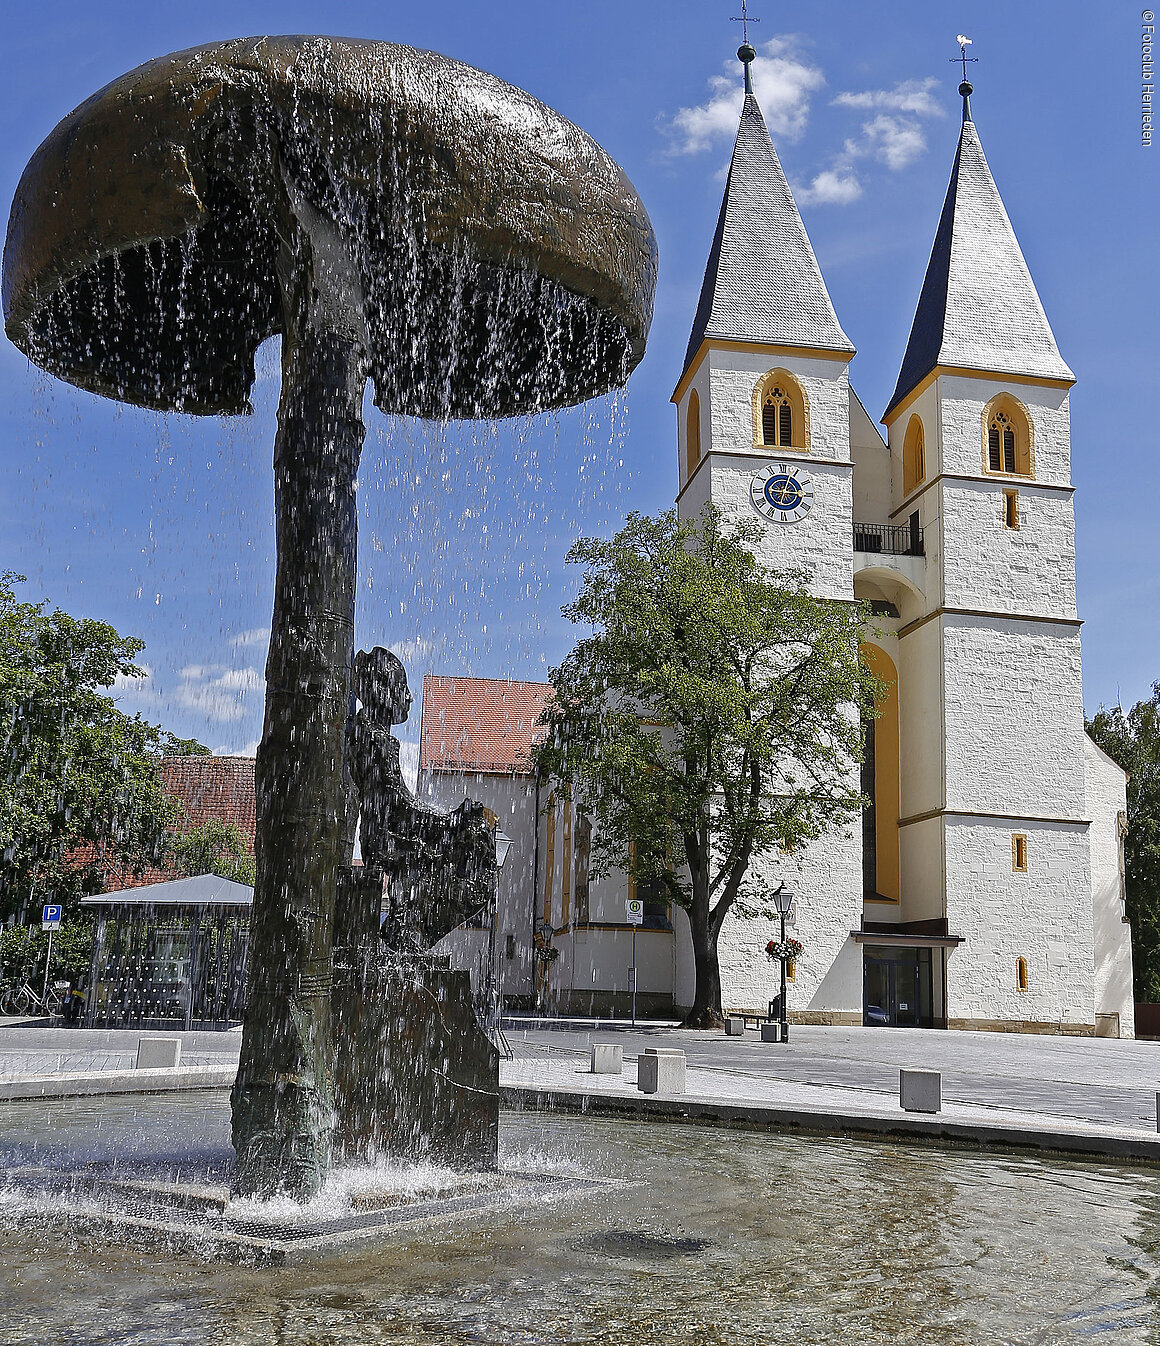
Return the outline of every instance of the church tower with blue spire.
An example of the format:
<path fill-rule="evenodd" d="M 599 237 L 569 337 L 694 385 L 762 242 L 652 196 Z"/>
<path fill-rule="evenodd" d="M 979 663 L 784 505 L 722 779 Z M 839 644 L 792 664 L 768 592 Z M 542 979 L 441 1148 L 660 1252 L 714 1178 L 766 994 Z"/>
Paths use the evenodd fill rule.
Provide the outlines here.
<path fill-rule="evenodd" d="M 759 558 L 771 566 L 804 570 L 817 597 L 869 601 L 874 615 L 862 653 L 890 690 L 866 730 L 863 827 L 767 863 L 769 887 L 785 877 L 797 891 L 794 933 L 805 947 L 788 999 L 798 1021 L 1077 1032 L 1132 1032 L 1131 947 L 1123 916 L 1117 815 L 1124 806 L 1124 777 L 1084 734 L 1068 406 L 1074 376 L 1062 357 L 978 139 L 964 79 L 962 127 L 949 186 L 883 438 L 848 385 L 853 346 L 842 329 L 752 88 L 748 42 L 737 52 L 745 68 L 745 93 L 738 134 L 684 364 L 676 390 L 680 517 L 695 517 L 711 501 L 728 521 L 758 517 L 766 524 Z M 725 1006 L 759 1008 L 769 996 L 763 932 L 731 915 L 719 943 Z"/>

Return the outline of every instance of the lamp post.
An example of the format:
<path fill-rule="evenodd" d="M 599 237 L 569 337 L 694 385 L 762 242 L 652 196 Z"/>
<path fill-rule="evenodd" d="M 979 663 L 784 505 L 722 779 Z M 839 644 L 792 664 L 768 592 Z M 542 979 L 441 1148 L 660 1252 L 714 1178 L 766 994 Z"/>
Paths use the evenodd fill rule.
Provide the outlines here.
<path fill-rule="evenodd" d="M 795 892 L 783 881 L 772 897 L 774 906 L 780 918 L 781 934 L 780 938 L 782 954 L 780 959 L 781 971 L 780 1016 L 780 1038 L 783 1043 L 788 1043 L 787 990 L 787 961 L 784 955 L 786 940 L 786 922 L 795 898 Z"/>
<path fill-rule="evenodd" d="M 497 866 L 497 882 L 492 897 L 489 927 L 488 956 L 488 969 L 486 995 L 486 1013 L 489 1036 L 503 1056 L 510 1058 L 512 1054 L 502 1030 L 502 994 L 500 990 L 499 974 L 496 966 L 498 949 L 498 874 L 502 869 L 513 840 L 497 824 L 495 831 L 495 854 Z"/>

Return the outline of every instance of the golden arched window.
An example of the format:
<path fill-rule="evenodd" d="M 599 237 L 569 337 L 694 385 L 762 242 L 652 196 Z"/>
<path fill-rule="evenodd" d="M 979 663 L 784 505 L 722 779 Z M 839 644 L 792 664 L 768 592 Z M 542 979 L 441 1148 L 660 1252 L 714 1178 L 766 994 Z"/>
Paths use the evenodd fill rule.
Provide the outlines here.
<path fill-rule="evenodd" d="M 984 464 L 988 472 L 1028 476 L 1033 475 L 1033 450 L 1030 419 L 1021 403 L 1008 394 L 1003 394 L 989 404 L 984 414 Z"/>
<path fill-rule="evenodd" d="M 698 395 L 695 389 L 690 392 L 687 409 L 686 432 L 686 479 L 691 477 L 701 458 L 700 412 Z"/>
<path fill-rule="evenodd" d="M 1019 992 L 1025 992 L 1029 990 L 1029 971 L 1027 959 L 1021 956 L 1016 959 L 1016 966 L 1017 988 Z"/>
<path fill-rule="evenodd" d="M 903 459 L 904 496 L 909 494 L 925 479 L 926 473 L 923 423 L 918 415 L 912 415 L 908 424 L 904 440 Z"/>
<path fill-rule="evenodd" d="M 775 369 L 766 374 L 754 389 L 753 402 L 754 426 L 754 444 L 758 446 L 806 451 L 809 445 L 808 406 L 802 389 L 787 371 Z"/>

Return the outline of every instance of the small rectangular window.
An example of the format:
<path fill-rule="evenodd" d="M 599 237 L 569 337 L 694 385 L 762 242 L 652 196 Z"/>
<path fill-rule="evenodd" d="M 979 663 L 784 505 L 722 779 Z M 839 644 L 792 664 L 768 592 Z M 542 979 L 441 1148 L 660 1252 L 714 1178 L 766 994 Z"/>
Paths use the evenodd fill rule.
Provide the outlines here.
<path fill-rule="evenodd" d="M 1012 834 L 1012 854 L 1013 870 L 1017 872 L 1027 872 L 1028 866 L 1028 837 L 1024 834 Z"/>
<path fill-rule="evenodd" d="M 786 978 L 787 982 L 794 982 L 796 974 L 796 965 L 795 960 L 787 960 L 786 967 Z"/>
<path fill-rule="evenodd" d="M 1007 529 L 1016 530 L 1020 529 L 1018 490 L 1005 490 L 1004 494 L 1004 525 Z"/>

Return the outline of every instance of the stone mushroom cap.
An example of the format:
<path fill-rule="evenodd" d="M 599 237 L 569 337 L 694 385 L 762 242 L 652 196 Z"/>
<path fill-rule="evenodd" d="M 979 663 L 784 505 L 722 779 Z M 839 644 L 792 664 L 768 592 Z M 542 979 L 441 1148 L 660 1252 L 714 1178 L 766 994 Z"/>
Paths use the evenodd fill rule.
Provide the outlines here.
<path fill-rule="evenodd" d="M 466 64 L 400 45 L 361 39 L 286 36 L 217 42 L 154 60 L 110 83 L 62 121 L 32 156 L 16 191 L 2 264 L 6 333 L 34 362 L 82 388 L 145 407 L 205 414 L 248 412 L 257 345 L 283 328 L 278 201 L 305 202 L 307 213 L 326 220 L 352 262 L 378 404 L 386 411 L 432 416 L 500 416 L 572 404 L 622 382 L 644 353 L 656 282 L 656 242 L 647 213 L 623 171 L 587 134 L 528 94 Z"/>

